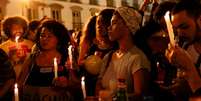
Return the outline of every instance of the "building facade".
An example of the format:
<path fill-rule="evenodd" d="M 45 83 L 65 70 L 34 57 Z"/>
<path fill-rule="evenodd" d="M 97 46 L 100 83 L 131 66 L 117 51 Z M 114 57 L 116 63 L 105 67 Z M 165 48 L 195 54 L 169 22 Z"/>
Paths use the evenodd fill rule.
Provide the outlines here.
<path fill-rule="evenodd" d="M 37 19 L 41 19 L 44 17 L 52 18 L 61 22 L 69 29 L 81 29 L 83 25 L 88 19 L 90 17 L 94 15 L 104 8 L 113 8 L 126 5 L 131 6 L 138 8 L 141 3 L 144 0 L 0 0 L 0 19 L 2 19 L 9 16 L 14 16 L 18 15 L 19 16 L 23 16 L 29 20 L 29 21 Z"/>

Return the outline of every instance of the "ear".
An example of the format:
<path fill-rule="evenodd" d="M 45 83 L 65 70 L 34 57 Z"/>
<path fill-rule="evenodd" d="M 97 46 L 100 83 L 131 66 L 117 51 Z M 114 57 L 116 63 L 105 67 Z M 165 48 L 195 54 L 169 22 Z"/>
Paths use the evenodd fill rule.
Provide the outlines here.
<path fill-rule="evenodd" d="M 201 27 L 201 14 L 197 20 L 197 23 L 200 29 Z"/>

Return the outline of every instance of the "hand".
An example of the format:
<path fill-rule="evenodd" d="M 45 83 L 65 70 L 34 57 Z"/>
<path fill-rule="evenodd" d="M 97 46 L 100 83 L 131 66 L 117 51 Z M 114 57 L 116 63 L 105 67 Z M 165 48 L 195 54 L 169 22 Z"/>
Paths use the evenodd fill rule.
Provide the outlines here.
<path fill-rule="evenodd" d="M 69 82 L 66 77 L 62 76 L 61 77 L 55 78 L 53 81 L 53 85 L 56 87 L 63 87 L 61 88 L 67 87 Z"/>

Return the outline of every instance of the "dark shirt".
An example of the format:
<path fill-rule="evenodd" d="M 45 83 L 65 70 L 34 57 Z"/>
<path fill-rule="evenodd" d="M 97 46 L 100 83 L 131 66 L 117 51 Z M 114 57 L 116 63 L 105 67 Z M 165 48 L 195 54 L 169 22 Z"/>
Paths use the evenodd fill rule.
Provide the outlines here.
<path fill-rule="evenodd" d="M 35 63 L 31 66 L 33 66 L 29 76 L 28 77 L 27 81 L 26 82 L 27 85 L 36 86 L 45 87 L 50 86 L 52 85 L 52 81 L 54 78 L 54 67 L 52 66 L 47 66 L 45 67 L 39 66 Z M 67 76 L 67 72 L 64 66 L 58 66 L 58 76 Z"/>

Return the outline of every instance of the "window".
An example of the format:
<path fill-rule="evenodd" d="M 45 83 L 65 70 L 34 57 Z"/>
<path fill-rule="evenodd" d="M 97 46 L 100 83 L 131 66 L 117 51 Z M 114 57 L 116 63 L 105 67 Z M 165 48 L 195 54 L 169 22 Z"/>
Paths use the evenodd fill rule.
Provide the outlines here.
<path fill-rule="evenodd" d="M 110 7 L 114 7 L 114 1 L 112 0 L 106 0 L 107 2 L 106 1 L 107 4 L 106 5 Z"/>
<path fill-rule="evenodd" d="M 38 19 L 38 8 L 34 7 L 33 8 L 31 7 L 32 8 L 27 8 L 27 16 L 28 20 Z"/>
<path fill-rule="evenodd" d="M 72 12 L 73 20 L 73 29 L 78 30 L 80 30 L 82 28 L 81 17 L 81 12 L 79 11 L 74 11 Z"/>
<path fill-rule="evenodd" d="M 52 4 L 50 5 L 51 9 L 51 15 L 52 19 L 56 20 L 60 22 L 62 22 L 62 16 L 61 12 L 62 8 L 65 8 L 59 4 Z"/>
<path fill-rule="evenodd" d="M 122 7 L 123 6 L 128 6 L 128 4 L 127 0 L 121 0 Z"/>
<path fill-rule="evenodd" d="M 97 0 L 91 0 L 88 2 L 92 5 L 98 5 L 98 4 Z"/>

